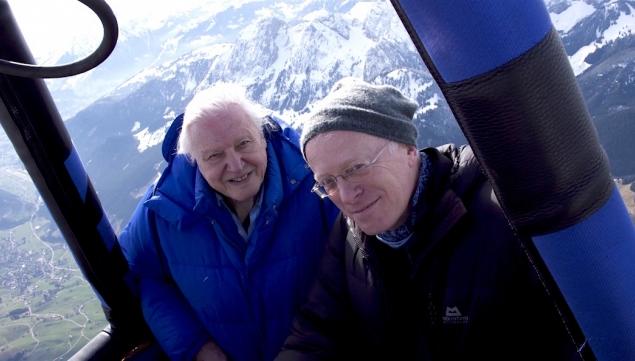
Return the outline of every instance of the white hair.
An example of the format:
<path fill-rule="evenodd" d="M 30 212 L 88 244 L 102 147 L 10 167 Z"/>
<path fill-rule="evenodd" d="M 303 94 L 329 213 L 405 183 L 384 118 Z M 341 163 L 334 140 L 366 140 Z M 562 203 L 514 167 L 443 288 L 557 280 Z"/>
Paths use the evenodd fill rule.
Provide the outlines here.
<path fill-rule="evenodd" d="M 234 112 L 242 110 L 254 124 L 262 137 L 262 108 L 248 99 L 245 94 L 245 89 L 237 84 L 231 83 L 217 83 L 212 87 L 196 93 L 192 99 L 187 105 L 185 110 L 182 128 L 179 136 L 177 148 L 177 153 L 186 155 L 190 161 L 194 160 L 192 153 L 190 134 L 189 130 L 192 125 L 200 121 L 205 120 L 215 119 L 219 114 L 227 112 Z"/>

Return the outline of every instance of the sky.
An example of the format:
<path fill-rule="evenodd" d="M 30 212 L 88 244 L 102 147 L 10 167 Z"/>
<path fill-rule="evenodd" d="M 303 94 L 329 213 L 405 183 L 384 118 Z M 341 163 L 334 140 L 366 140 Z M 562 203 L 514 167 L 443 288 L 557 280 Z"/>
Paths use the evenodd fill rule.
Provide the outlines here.
<path fill-rule="evenodd" d="M 86 56 L 96 49 L 102 37 L 102 26 L 96 15 L 78 0 L 7 0 L 30 49 L 38 64 L 45 65 L 52 65 L 68 50 L 80 57 Z M 119 36 L 122 40 L 126 35 L 160 27 L 169 15 L 174 15 L 202 5 L 207 9 L 227 7 L 228 2 L 235 6 L 252 0 L 107 0 L 118 20 L 120 32 Z M 582 0 L 571 0 L 571 7 L 561 14 L 551 14 L 553 23 L 558 30 L 566 32 L 580 20 L 593 12 L 593 6 L 587 4 Z M 620 32 L 635 28 L 635 14 L 624 14 L 618 22 L 611 27 L 611 31 L 603 36 L 606 42 L 619 36 Z M 572 56 L 572 65 L 577 75 L 590 66 L 584 62 L 584 58 L 598 46 L 590 44 Z"/>
<path fill-rule="evenodd" d="M 101 23 L 95 14 L 87 7 L 76 0 L 7 0 L 31 52 L 40 64 L 45 64 L 55 59 L 55 55 L 63 53 L 63 50 L 70 48 L 80 49 L 77 53 L 87 55 L 98 46 L 103 32 Z M 120 37 L 125 36 L 126 32 L 141 31 L 145 29 L 158 27 L 169 16 L 192 8 L 197 4 L 205 3 L 212 7 L 215 3 L 226 4 L 226 0 L 107 0 L 107 4 L 111 7 L 119 23 Z"/>

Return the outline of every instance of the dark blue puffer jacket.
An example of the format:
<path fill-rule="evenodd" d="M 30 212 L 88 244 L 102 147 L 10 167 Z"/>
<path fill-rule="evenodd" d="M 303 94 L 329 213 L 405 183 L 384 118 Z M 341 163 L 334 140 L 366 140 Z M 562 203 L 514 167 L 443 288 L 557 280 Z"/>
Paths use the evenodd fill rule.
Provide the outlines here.
<path fill-rule="evenodd" d="M 295 132 L 270 120 L 265 127 L 268 159 L 261 209 L 247 244 L 237 231 L 235 222 L 195 166 L 189 163 L 183 155 L 177 155 L 171 160 L 156 185 L 151 188 L 139 205 L 119 240 L 135 280 L 135 287 L 139 293 L 145 318 L 165 352 L 174 360 L 192 360 L 203 344 L 209 340 L 215 341 L 233 361 L 273 360 L 288 333 L 294 313 L 302 302 L 316 272 L 328 231 L 337 213 L 336 207 L 311 193 L 313 178 L 300 153 Z"/>

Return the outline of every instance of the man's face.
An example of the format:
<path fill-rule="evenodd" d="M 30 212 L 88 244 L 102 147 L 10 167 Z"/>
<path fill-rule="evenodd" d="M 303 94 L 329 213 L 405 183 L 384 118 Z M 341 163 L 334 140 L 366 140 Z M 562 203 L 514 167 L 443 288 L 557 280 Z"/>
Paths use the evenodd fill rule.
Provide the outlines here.
<path fill-rule="evenodd" d="M 206 119 L 196 122 L 188 129 L 191 139 L 191 146 L 192 154 L 202 175 L 212 188 L 226 197 L 230 204 L 235 207 L 241 204 L 248 204 L 252 203 L 264 179 L 267 163 L 266 144 L 259 131 L 242 109 L 237 106 L 226 111 L 216 114 L 214 118 Z"/>
<path fill-rule="evenodd" d="M 419 162 L 418 153 L 415 147 L 395 144 L 386 146 L 390 141 L 367 134 L 349 131 L 334 131 L 318 135 L 307 143 L 305 150 L 308 163 L 314 173 L 316 181 L 323 181 L 330 176 L 336 176 L 337 188 L 329 197 L 347 217 L 351 218 L 364 233 L 373 235 L 396 228 L 404 222 L 408 213 L 409 203 L 418 174 Z M 361 175 L 344 180 L 340 175 L 360 164 L 367 164 L 375 160 Z"/>

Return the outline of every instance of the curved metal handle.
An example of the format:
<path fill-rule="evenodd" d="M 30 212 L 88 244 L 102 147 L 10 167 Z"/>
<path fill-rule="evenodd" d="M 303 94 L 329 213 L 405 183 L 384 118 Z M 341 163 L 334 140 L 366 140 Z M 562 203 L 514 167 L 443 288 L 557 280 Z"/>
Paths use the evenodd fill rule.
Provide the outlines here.
<path fill-rule="evenodd" d="M 118 26 L 116 18 L 110 7 L 106 4 L 104 0 L 78 0 L 93 11 L 99 18 L 102 23 L 104 31 L 102 40 L 98 48 L 92 53 L 83 59 L 72 63 L 56 66 L 42 66 L 22 63 L 0 59 L 0 73 L 15 76 L 34 78 L 58 78 L 76 75 L 87 71 L 95 67 L 101 63 L 111 54 L 115 47 L 118 36 Z"/>

